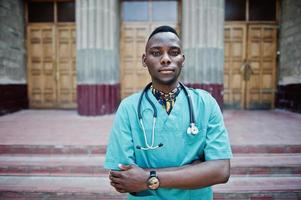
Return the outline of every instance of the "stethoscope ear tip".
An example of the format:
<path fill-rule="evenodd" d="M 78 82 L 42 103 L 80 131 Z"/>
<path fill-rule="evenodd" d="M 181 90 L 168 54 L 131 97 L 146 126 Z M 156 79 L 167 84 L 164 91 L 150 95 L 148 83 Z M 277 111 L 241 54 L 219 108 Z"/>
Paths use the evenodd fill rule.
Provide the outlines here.
<path fill-rule="evenodd" d="M 162 147 L 163 145 L 161 142 L 158 146 L 158 147 Z"/>

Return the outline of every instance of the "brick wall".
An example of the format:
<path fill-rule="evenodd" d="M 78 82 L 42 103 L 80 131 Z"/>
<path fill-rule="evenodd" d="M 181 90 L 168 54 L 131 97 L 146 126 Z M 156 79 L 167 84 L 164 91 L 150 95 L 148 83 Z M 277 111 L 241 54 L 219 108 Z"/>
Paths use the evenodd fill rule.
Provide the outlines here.
<path fill-rule="evenodd" d="M 5 113 L 14 111 L 22 108 L 27 107 L 26 78 L 26 64 L 25 35 L 24 8 L 24 4 L 23 0 L 1 0 L 0 3 L 0 115 Z"/>
<path fill-rule="evenodd" d="M 281 15 L 280 26 L 279 45 L 280 55 L 279 59 L 278 84 L 278 90 L 277 94 L 276 105 L 278 108 L 282 108 L 289 109 L 295 111 L 301 111 L 301 104 L 300 100 L 301 90 L 300 92 L 301 84 L 301 1 L 289 0 L 282 0 L 281 3 Z"/>

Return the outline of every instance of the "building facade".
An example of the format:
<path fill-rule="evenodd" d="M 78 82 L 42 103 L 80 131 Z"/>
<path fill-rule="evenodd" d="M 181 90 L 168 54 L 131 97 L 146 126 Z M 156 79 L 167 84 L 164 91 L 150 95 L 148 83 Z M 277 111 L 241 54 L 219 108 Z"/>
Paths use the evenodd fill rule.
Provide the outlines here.
<path fill-rule="evenodd" d="M 0 51 L 1 55 L 0 82 L 1 95 L 0 111 L 4 113 L 23 108 L 46 109 L 77 109 L 80 115 L 100 115 L 114 112 L 122 98 L 142 89 L 146 83 L 150 81 L 147 70 L 141 63 L 141 58 L 148 35 L 157 26 L 167 24 L 177 29 L 181 37 L 186 58 L 181 80 L 189 86 L 207 90 L 215 97 L 221 107 L 241 109 L 270 109 L 278 107 L 300 111 L 300 83 L 301 77 L 299 48 L 301 41 L 298 32 L 301 26 L 299 19 L 301 15 L 299 2 L 287 0 L 280 1 L 274 0 L 214 0 L 160 1 L 146 0 L 142 1 L 116 0 L 30 0 L 26 1 L 16 0 L 3 0 L 0 4 L 1 18 Z"/>

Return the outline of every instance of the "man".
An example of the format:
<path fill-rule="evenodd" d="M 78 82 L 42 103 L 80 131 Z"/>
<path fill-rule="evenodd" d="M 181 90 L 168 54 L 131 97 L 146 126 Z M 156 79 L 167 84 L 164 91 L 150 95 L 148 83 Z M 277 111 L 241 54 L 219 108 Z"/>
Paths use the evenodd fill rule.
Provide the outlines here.
<path fill-rule="evenodd" d="M 155 29 L 149 37 L 142 59 L 143 66 L 147 67 L 152 80 L 151 84 L 142 92 L 134 94 L 122 101 L 117 111 L 110 137 L 106 155 L 105 168 L 111 169 L 109 177 L 113 187 L 120 193 L 128 193 L 128 199 L 152 199 L 207 200 L 213 198 L 211 185 L 227 182 L 230 175 L 230 159 L 232 155 L 227 133 L 225 129 L 221 112 L 214 98 L 208 93 L 202 90 L 189 89 L 182 85 L 178 80 L 185 59 L 178 35 L 174 29 L 168 26 L 162 26 Z"/>

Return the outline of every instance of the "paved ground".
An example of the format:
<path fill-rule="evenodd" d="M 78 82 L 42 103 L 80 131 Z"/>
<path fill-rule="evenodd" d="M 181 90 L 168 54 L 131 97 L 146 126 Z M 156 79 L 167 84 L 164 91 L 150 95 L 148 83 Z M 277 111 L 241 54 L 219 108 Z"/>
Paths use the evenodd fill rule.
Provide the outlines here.
<path fill-rule="evenodd" d="M 0 145 L 18 144 L 27 145 L 102 145 L 106 144 L 109 131 L 111 127 L 114 115 L 108 115 L 97 117 L 87 117 L 79 116 L 76 111 L 64 110 L 25 110 L 0 117 Z M 224 115 L 226 126 L 229 131 L 230 140 L 233 145 L 294 145 L 301 144 L 301 114 L 278 110 L 266 111 L 245 111 L 225 110 Z"/>
<path fill-rule="evenodd" d="M 61 110 L 24 110 L 0 117 L 0 199 L 50 199 L 54 200 L 69 199 L 91 199 L 116 200 L 124 199 L 124 195 L 117 194 L 110 185 L 107 176 L 108 171 L 103 169 L 105 147 L 114 116 L 110 115 L 98 117 L 81 117 L 75 111 Z M 228 129 L 233 149 L 235 153 L 231 163 L 231 178 L 227 184 L 213 186 L 215 200 L 245 199 L 294 200 L 301 199 L 301 114 L 278 110 L 266 111 L 246 111 L 224 110 L 224 116 L 226 125 Z"/>

